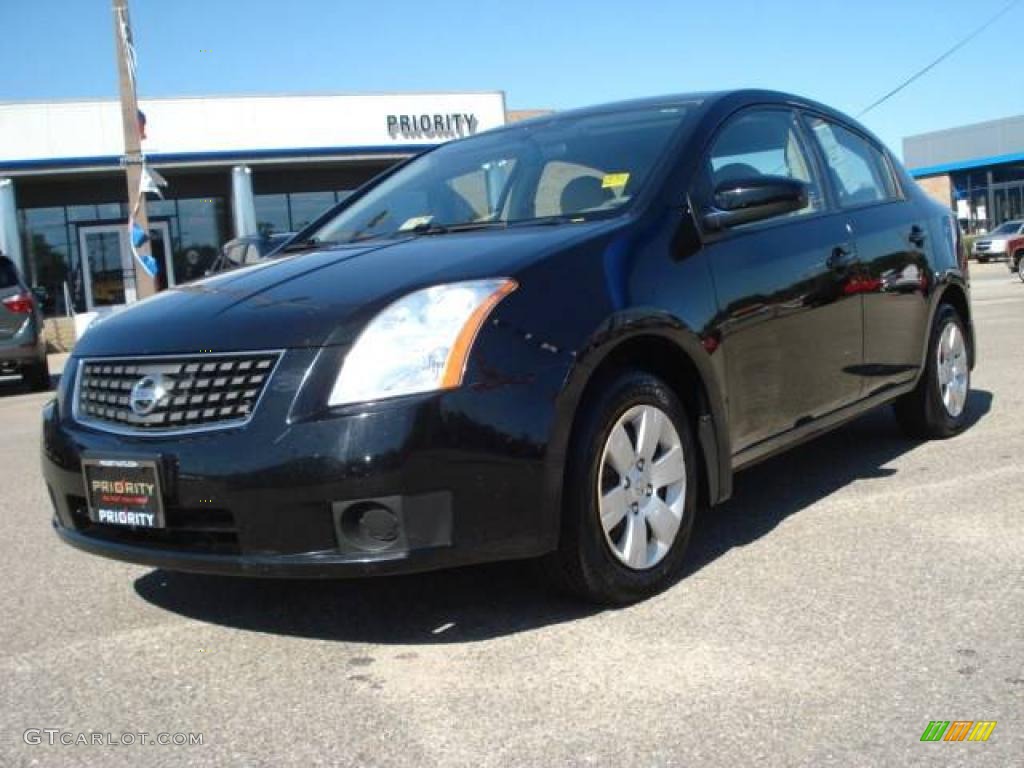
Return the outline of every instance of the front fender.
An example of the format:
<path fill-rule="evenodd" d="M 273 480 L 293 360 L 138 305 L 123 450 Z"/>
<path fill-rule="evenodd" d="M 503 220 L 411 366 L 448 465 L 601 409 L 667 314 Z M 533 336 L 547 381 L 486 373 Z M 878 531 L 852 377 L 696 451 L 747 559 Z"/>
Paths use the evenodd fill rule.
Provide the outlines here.
<path fill-rule="evenodd" d="M 656 361 L 658 368 L 687 373 L 689 364 L 701 387 L 695 398 L 697 425 L 696 435 L 705 456 L 710 503 L 716 504 L 726 500 L 732 493 L 731 444 L 728 428 L 723 385 L 713 363 L 715 345 L 704 343 L 698 333 L 669 313 L 657 309 L 631 308 L 613 314 L 598 325 L 578 351 L 573 365 L 568 370 L 557 404 L 557 426 L 551 442 L 552 452 L 563 466 L 571 437 L 576 415 L 589 385 L 601 372 L 613 356 L 645 341 L 659 340 L 666 351 L 679 355 L 678 364 L 670 359 Z"/>

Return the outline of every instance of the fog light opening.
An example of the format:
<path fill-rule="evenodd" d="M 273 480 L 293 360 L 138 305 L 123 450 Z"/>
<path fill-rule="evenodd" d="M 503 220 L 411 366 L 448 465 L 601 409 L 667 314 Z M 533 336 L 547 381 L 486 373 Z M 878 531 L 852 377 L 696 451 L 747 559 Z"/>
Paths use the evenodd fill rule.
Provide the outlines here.
<path fill-rule="evenodd" d="M 401 529 L 398 517 L 389 507 L 376 502 L 364 502 L 351 505 L 341 515 L 340 525 L 342 534 L 348 542 L 364 550 L 375 551 L 385 550 L 395 545 L 399 541 Z"/>

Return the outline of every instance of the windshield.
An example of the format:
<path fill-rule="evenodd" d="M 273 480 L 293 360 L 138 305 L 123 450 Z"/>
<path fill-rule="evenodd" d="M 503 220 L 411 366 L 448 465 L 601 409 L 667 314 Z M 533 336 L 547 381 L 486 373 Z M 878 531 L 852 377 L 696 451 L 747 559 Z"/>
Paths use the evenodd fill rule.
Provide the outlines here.
<path fill-rule="evenodd" d="M 363 195 L 306 239 L 318 242 L 345 243 L 409 233 L 444 232 L 452 229 L 498 226 L 564 217 L 568 221 L 610 216 L 626 208 L 643 187 L 692 105 L 672 105 L 593 115 L 558 117 L 448 144 L 413 161 Z"/>
<path fill-rule="evenodd" d="M 1006 222 L 995 229 L 991 234 L 996 235 L 1006 235 L 1019 233 L 1021 226 L 1021 222 L 1015 221 L 1010 222 Z"/>

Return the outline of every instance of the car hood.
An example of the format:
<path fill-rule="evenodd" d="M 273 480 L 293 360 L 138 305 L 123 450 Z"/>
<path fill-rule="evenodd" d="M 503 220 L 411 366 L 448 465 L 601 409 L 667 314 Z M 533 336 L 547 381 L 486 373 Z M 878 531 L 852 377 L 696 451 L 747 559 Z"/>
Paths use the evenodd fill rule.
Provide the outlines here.
<path fill-rule="evenodd" d="M 75 356 L 107 356 L 168 354 L 203 351 L 223 352 L 304 347 L 350 343 L 377 311 L 402 295 L 428 285 L 487 277 L 513 276 L 525 266 L 549 254 L 615 227 L 607 221 L 446 234 L 340 246 L 302 253 L 173 288 L 98 320 L 83 336 L 74 349 Z"/>
<path fill-rule="evenodd" d="M 993 242 L 998 241 L 1002 242 L 1024 238 L 1021 234 L 1001 234 L 999 235 L 984 235 L 977 238 L 975 242 Z"/>

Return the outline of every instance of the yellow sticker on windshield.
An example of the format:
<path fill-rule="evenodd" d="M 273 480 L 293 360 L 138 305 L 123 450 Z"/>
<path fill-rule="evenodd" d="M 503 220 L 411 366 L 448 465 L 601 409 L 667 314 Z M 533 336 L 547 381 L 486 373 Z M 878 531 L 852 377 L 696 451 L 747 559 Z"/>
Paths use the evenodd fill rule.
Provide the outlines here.
<path fill-rule="evenodd" d="M 631 175 L 627 172 L 622 172 L 616 173 L 605 174 L 602 181 L 602 188 L 610 188 L 614 189 L 619 188 L 624 188 L 628 182 Z"/>

